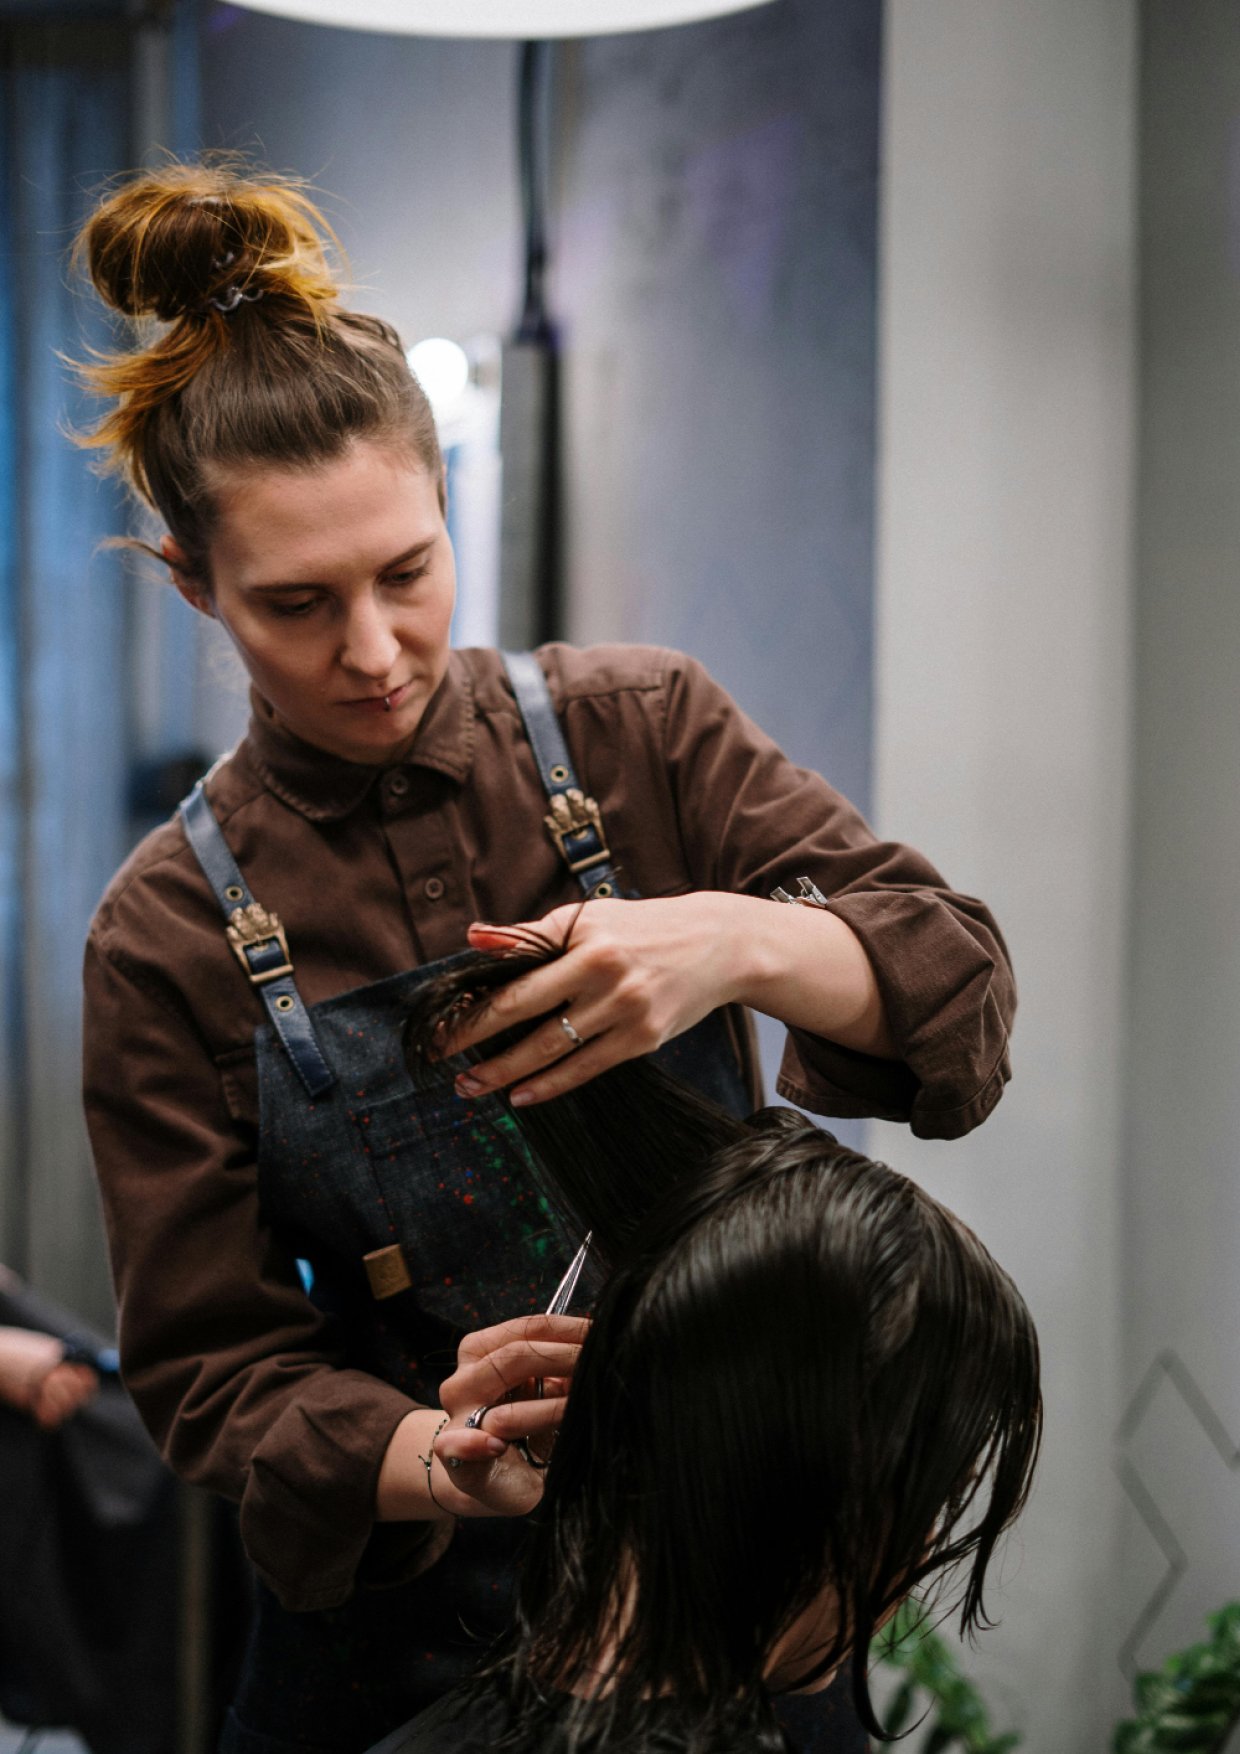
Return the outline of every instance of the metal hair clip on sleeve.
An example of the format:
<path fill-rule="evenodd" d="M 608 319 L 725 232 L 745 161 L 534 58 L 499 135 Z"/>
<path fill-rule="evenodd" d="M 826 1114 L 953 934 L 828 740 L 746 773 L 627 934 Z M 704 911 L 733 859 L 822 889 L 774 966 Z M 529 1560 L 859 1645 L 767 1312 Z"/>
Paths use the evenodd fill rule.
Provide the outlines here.
<path fill-rule="evenodd" d="M 828 907 L 827 899 L 807 876 L 801 875 L 796 880 L 800 893 L 794 896 L 778 885 L 771 893 L 771 899 L 792 905 L 797 905 L 824 909 Z"/>

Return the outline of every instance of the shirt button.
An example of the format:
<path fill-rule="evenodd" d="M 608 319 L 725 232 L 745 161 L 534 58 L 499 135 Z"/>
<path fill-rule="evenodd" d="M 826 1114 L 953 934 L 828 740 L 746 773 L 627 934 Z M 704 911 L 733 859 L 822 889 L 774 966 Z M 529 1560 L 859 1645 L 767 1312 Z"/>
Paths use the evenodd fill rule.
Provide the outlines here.
<path fill-rule="evenodd" d="M 397 771 L 387 775 L 386 788 L 389 795 L 395 797 L 402 797 L 408 792 L 409 786 L 408 776 L 402 772 Z"/>
<path fill-rule="evenodd" d="M 424 884 L 424 892 L 427 898 L 432 901 L 436 901 L 442 898 L 445 892 L 445 884 L 439 877 L 429 877 Z"/>

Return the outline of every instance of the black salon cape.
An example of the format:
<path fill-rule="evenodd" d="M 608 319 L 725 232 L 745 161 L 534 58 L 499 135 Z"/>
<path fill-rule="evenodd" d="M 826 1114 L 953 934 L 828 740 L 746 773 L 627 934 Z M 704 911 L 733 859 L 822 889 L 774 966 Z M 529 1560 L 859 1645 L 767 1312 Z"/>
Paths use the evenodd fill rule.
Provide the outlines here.
<path fill-rule="evenodd" d="M 454 1691 L 371 1749 L 368 1754 L 458 1754 L 491 1754 L 505 1727 L 505 1710 L 498 1692 L 489 1688 L 465 1687 Z M 643 1754 L 684 1754 L 684 1740 L 659 1727 L 656 1717 L 652 1722 L 648 1739 L 643 1744 Z M 553 1723 L 543 1728 L 536 1741 L 521 1744 L 520 1754 L 563 1754 L 564 1740 Z M 808 1754 L 785 1737 L 785 1754 Z M 590 1744 L 590 1754 L 606 1754 L 604 1749 Z"/>
<path fill-rule="evenodd" d="M 19 1726 L 73 1728 L 96 1754 L 172 1754 L 174 1743 L 177 1543 L 174 1486 L 118 1380 L 104 1378 L 95 1397 L 55 1432 L 43 1432 L 28 1415 L 0 1407 L 0 1713 Z M 24 1289 L 13 1293 L 0 1289 L 0 1324 L 82 1337 L 83 1327 Z"/>

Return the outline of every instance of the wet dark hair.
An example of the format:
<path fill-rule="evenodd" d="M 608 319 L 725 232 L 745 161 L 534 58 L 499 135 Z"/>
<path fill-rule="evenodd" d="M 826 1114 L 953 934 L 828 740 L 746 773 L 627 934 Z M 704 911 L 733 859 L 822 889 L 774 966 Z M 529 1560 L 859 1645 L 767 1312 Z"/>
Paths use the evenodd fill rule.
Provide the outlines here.
<path fill-rule="evenodd" d="M 396 330 L 376 317 L 347 310 L 341 302 L 339 254 L 331 228 L 299 180 L 259 171 L 236 155 L 218 155 L 196 162 L 173 162 L 120 182 L 97 207 L 80 232 L 75 253 L 102 299 L 134 326 L 136 345 L 79 366 L 85 384 L 114 405 L 78 442 L 99 448 L 141 499 L 158 512 L 187 558 L 186 572 L 209 584 L 208 552 L 215 511 L 211 471 L 250 466 L 313 467 L 340 457 L 354 440 L 372 440 L 406 452 L 440 481 L 443 463 L 429 402 L 410 371 Z"/>
<path fill-rule="evenodd" d="M 661 1731 L 701 1754 L 782 1749 L 765 1680 L 774 1645 L 826 1586 L 838 1608 L 823 1650 L 790 1685 L 803 1685 L 847 1660 L 861 1722 L 881 1737 L 865 1678 L 869 1640 L 882 1617 L 912 1589 L 933 1594 L 941 1612 L 958 1611 L 962 1632 L 987 1623 L 982 1591 L 995 1544 L 1025 1503 L 1041 1435 L 1039 1356 L 1033 1321 L 1015 1286 L 962 1221 L 897 1172 L 850 1150 L 795 1111 L 769 1109 L 739 1123 L 638 1061 L 607 1074 L 606 1125 L 594 1138 L 594 1184 L 610 1175 L 642 1210 L 612 1243 L 613 1266 L 578 1366 L 521 1582 L 515 1639 L 497 1672 L 510 1707 L 509 1747 L 538 1746 L 538 1728 L 556 1714 L 566 1749 L 641 1750 L 656 1700 Z M 558 1110 L 578 1109 L 563 1136 L 580 1145 L 581 1107 L 592 1087 L 517 1114 L 551 1179 L 587 1222 L 592 1192 L 557 1146 Z M 526 957 L 481 960 L 446 975 L 414 1032 L 425 1046 L 433 1039 L 433 1016 L 530 965 Z M 633 1165 L 612 1148 L 617 1126 L 628 1136 L 647 1126 L 646 1161 Z M 659 1117 L 669 1102 L 684 1104 L 675 1144 L 662 1144 Z M 595 1684 L 603 1671 L 607 1688 L 572 1701 L 564 1729 L 564 1695 Z M 703 1114 L 703 1135 L 685 1153 L 683 1139 Z"/>
<path fill-rule="evenodd" d="M 963 1631 L 984 1622 L 984 1576 L 998 1537 L 1025 1503 L 1041 1429 L 1035 1328 L 1016 1289 L 965 1225 L 895 1171 L 849 1150 L 792 1111 L 766 1111 L 693 1182 L 680 1182 L 648 1221 L 632 1260 L 609 1279 L 578 1367 L 521 1584 L 518 1635 L 508 1672 L 517 1721 L 536 1719 L 551 1689 L 573 1691 L 606 1664 L 612 1690 L 574 1710 L 582 1731 L 610 1750 L 636 1745 L 646 1699 L 675 1698 L 689 1748 L 779 1748 L 763 1679 L 774 1645 L 826 1585 L 838 1603 L 826 1647 L 791 1684 L 802 1684 L 851 1659 L 853 1696 L 866 1729 L 881 1736 L 865 1680 L 868 1644 L 879 1621 L 903 1596 L 958 1567 L 954 1596 Z"/>

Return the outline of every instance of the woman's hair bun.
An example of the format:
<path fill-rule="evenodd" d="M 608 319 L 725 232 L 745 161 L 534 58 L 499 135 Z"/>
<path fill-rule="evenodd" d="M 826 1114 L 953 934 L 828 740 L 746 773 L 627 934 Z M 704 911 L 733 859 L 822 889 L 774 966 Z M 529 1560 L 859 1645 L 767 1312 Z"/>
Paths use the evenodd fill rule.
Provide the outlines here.
<path fill-rule="evenodd" d="M 130 318 L 155 317 L 166 322 L 227 310 L 239 291 L 253 301 L 263 294 L 283 292 L 313 308 L 335 301 L 338 289 L 324 246 L 336 244 L 332 232 L 296 180 L 273 175 L 248 176 L 225 161 L 188 164 L 171 163 L 128 180 L 102 202 L 84 228 L 77 246 L 96 289 L 107 303 Z"/>
<path fill-rule="evenodd" d="M 168 161 L 111 186 L 78 235 L 75 256 L 105 302 L 135 325 L 127 344 L 91 353 L 73 368 L 82 387 L 108 404 L 98 422 L 74 436 L 159 512 L 195 575 L 206 576 L 213 493 L 209 472 L 253 463 L 314 464 L 338 456 L 353 438 L 373 438 L 405 448 L 439 481 L 443 466 L 430 405 L 413 378 L 397 333 L 376 317 L 347 309 L 341 297 L 345 264 L 334 234 L 300 181 L 268 172 L 235 155 L 213 155 L 201 162 Z"/>

